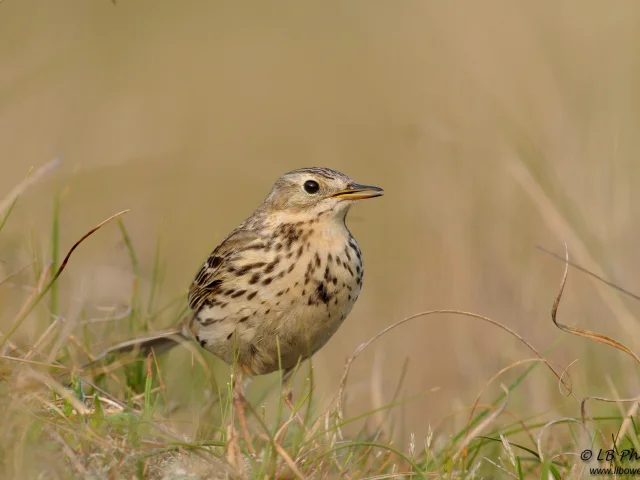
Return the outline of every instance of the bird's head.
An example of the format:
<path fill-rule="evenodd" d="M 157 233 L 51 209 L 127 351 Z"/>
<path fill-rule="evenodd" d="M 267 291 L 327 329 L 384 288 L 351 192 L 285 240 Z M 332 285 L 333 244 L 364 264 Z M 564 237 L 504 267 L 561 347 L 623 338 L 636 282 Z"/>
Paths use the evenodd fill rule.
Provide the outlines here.
<path fill-rule="evenodd" d="M 326 214 L 343 218 L 352 204 L 358 200 L 377 197 L 383 195 L 383 191 L 380 187 L 358 184 L 346 175 L 332 169 L 316 167 L 295 170 L 285 174 L 276 181 L 264 202 L 263 207 L 273 212 L 277 211 L 286 214 L 298 216 L 302 218 L 315 217 Z"/>

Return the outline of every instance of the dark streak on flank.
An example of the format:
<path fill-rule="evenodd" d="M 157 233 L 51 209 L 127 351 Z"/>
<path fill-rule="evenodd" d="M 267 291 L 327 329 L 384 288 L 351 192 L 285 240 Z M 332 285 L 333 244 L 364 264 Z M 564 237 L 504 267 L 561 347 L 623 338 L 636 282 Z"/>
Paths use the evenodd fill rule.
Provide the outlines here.
<path fill-rule="evenodd" d="M 350 241 L 348 244 L 352 249 L 358 258 L 359 259 L 361 259 L 361 254 L 357 245 L 352 242 L 354 241 Z"/>
<path fill-rule="evenodd" d="M 222 262 L 222 258 L 218 256 L 210 256 L 207 260 L 207 264 L 209 268 L 213 268 L 214 269 L 218 267 Z"/>
<path fill-rule="evenodd" d="M 318 287 L 318 292 L 320 297 L 323 302 L 323 303 L 328 304 L 332 297 L 327 290 L 326 286 L 324 283 L 320 283 Z"/>
<path fill-rule="evenodd" d="M 254 263 L 245 265 L 238 269 L 237 272 L 238 275 L 244 275 L 250 271 L 254 269 L 259 268 L 265 265 L 265 262 L 256 262 Z"/>
<path fill-rule="evenodd" d="M 206 289 L 211 290 L 217 289 L 216 288 L 222 284 L 222 280 L 218 279 L 212 281 L 203 287 Z"/>
<path fill-rule="evenodd" d="M 320 302 L 320 301 L 325 304 L 329 303 L 332 297 L 327 290 L 325 285 L 323 282 L 319 282 L 316 290 L 310 296 L 308 302 L 309 305 L 314 305 Z"/>
<path fill-rule="evenodd" d="M 280 261 L 281 258 L 278 254 L 272 262 L 268 263 L 264 269 L 264 273 L 271 273 L 278 264 Z"/>
<path fill-rule="evenodd" d="M 256 244 L 248 246 L 238 251 L 240 251 L 240 252 L 252 250 L 259 250 L 263 249 L 265 245 L 261 243 L 257 244 Z"/>
<path fill-rule="evenodd" d="M 331 276 L 330 273 L 329 265 L 327 265 L 324 272 L 324 280 L 326 281 L 330 281 Z"/>
<path fill-rule="evenodd" d="M 201 326 L 208 326 L 215 323 L 219 321 L 219 319 L 209 318 L 201 319 L 203 318 L 197 317 L 196 317 Z"/>

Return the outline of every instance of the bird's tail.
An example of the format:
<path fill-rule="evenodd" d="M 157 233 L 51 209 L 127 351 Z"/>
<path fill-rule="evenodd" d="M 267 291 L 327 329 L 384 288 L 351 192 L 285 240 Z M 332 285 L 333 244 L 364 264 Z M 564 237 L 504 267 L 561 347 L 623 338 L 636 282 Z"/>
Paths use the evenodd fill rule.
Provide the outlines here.
<path fill-rule="evenodd" d="M 82 367 L 84 369 L 92 366 L 112 353 L 120 353 L 137 352 L 141 353 L 145 356 L 154 351 L 157 356 L 166 353 L 174 347 L 189 339 L 181 327 L 174 327 L 174 328 L 158 332 L 154 332 L 147 335 L 132 339 L 118 344 L 104 351 L 97 356 L 90 362 Z"/>

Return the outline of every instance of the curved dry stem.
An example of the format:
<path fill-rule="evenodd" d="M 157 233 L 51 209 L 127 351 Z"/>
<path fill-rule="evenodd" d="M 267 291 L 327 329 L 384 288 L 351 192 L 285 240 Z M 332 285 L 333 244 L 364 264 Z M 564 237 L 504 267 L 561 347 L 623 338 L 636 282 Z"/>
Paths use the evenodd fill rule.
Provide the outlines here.
<path fill-rule="evenodd" d="M 636 402 L 640 402 L 640 396 L 635 397 L 626 399 L 614 399 L 603 397 L 593 396 L 589 396 L 591 397 L 586 397 L 582 399 L 581 404 L 581 418 L 584 423 L 587 413 L 586 412 L 586 402 L 590 400 L 595 400 L 607 403 L 616 403 L 620 402 L 623 403 Z"/>
<path fill-rule="evenodd" d="M 66 266 L 71 256 L 74 251 L 83 241 L 102 227 L 106 224 L 128 212 L 130 212 L 128 208 L 109 217 L 97 225 L 82 236 L 71 248 L 66 255 L 55 274 L 50 281 L 51 285 L 60 275 Z"/>
<path fill-rule="evenodd" d="M 552 322 L 562 331 L 611 346 L 626 353 L 634 359 L 640 364 L 640 357 L 623 344 L 607 336 L 594 332 L 565 325 L 558 322 L 557 317 L 557 313 L 560 301 L 565 287 L 568 274 L 569 262 L 568 245 L 565 242 L 565 267 L 559 291 L 554 301 L 551 312 Z M 587 415 L 586 408 L 586 402 L 589 400 L 597 400 L 605 402 L 634 402 L 640 400 L 640 396 L 629 399 L 610 399 L 602 397 L 587 397 L 582 399 L 580 403 L 581 417 L 583 423 L 589 418 L 593 422 L 590 416 Z M 604 435 L 598 428 L 597 430 L 600 434 L 604 442 Z"/>
<path fill-rule="evenodd" d="M 455 464 L 460 455 L 466 450 L 470 442 L 477 436 L 490 424 L 499 416 L 500 416 L 505 409 L 509 401 L 510 395 L 508 388 L 501 383 L 501 387 L 505 393 L 505 399 L 501 406 L 483 420 L 470 432 L 466 435 L 458 449 L 451 460 L 451 465 Z"/>
<path fill-rule="evenodd" d="M 568 274 L 569 262 L 569 257 L 567 244 L 565 242 L 565 268 L 561 282 L 560 289 L 553 303 L 551 314 L 553 323 L 561 330 L 568 333 L 593 340 L 613 347 L 626 353 L 633 358 L 640 364 L 640 357 L 622 343 L 607 336 L 591 331 L 568 326 L 558 322 L 557 317 L 557 312 L 562 295 L 565 287 Z"/>
<path fill-rule="evenodd" d="M 562 378 L 564 378 L 565 374 L 568 374 L 568 370 L 579 360 L 577 359 L 573 360 L 568 366 L 564 368 L 562 373 L 561 378 L 558 384 L 558 386 L 560 394 L 564 395 L 562 391 L 561 385 L 563 385 Z M 567 396 L 571 394 L 571 390 L 567 392 Z"/>
<path fill-rule="evenodd" d="M 537 245 L 536 248 L 552 256 L 553 257 L 562 261 L 582 272 L 590 276 L 628 296 L 636 300 L 640 300 L 640 296 L 608 280 L 601 276 L 596 274 L 574 262 L 567 259 L 541 246 Z"/>
<path fill-rule="evenodd" d="M 295 463 L 292 459 L 279 443 L 265 435 L 260 433 L 260 435 L 264 441 L 270 442 L 280 455 L 295 475 L 298 478 L 303 480 L 306 478 L 302 472 L 298 468 Z"/>
<path fill-rule="evenodd" d="M 552 426 L 556 424 L 565 424 L 569 422 L 573 422 L 577 423 L 582 426 L 589 436 L 590 441 L 592 440 L 591 436 L 589 435 L 589 431 L 586 427 L 585 423 L 578 420 L 574 418 L 568 417 L 564 417 L 566 418 L 555 419 L 545 424 L 541 429 L 535 442 L 537 447 L 540 463 L 543 463 L 544 457 L 542 447 L 542 438 L 547 428 Z"/>
<path fill-rule="evenodd" d="M 344 420 L 343 411 L 343 398 L 347 380 L 350 369 L 353 362 L 365 349 L 379 338 L 395 328 L 405 323 L 417 318 L 437 314 L 454 314 L 481 320 L 489 323 L 507 332 L 529 348 L 553 373 L 563 384 L 570 391 L 569 387 L 562 379 L 561 374 L 557 372 L 549 362 L 541 355 L 537 349 L 517 333 L 508 327 L 488 317 L 473 313 L 463 311 L 446 309 L 444 310 L 435 310 L 418 313 L 408 317 L 394 324 L 387 327 L 366 342 L 362 344 L 357 348 L 352 356 L 347 360 L 341 380 L 337 396 L 337 412 L 340 420 Z"/>
<path fill-rule="evenodd" d="M 106 219 L 83 235 L 70 249 L 55 273 L 42 289 L 30 300 L 16 317 L 12 325 L 6 334 L 1 335 L 0 342 L 0 350 L 4 346 L 9 338 L 18 328 L 39 302 L 49 290 L 64 270 L 72 254 L 79 245 L 87 238 L 109 222 L 122 215 L 128 212 L 128 209 L 117 213 Z"/>
<path fill-rule="evenodd" d="M 526 363 L 537 362 L 542 362 L 543 360 L 537 358 L 533 359 L 525 359 L 517 361 L 505 367 L 500 370 L 486 382 L 484 384 L 477 396 L 472 407 L 470 412 L 469 417 L 467 424 L 467 434 L 468 434 L 475 411 L 484 392 L 489 385 L 501 375 L 507 371 L 515 367 Z M 525 430 L 529 435 L 532 443 L 535 443 L 533 436 L 526 427 Z"/>

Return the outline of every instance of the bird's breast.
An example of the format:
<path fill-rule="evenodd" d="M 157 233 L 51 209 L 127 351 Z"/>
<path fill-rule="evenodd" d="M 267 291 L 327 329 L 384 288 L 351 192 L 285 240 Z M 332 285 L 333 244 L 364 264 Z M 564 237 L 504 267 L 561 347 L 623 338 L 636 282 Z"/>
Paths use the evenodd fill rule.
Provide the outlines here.
<path fill-rule="evenodd" d="M 257 248 L 248 247 L 233 258 L 222 286 L 214 298 L 209 298 L 194 316 L 193 329 L 201 345 L 230 363 L 233 359 L 234 344 L 238 348 L 241 362 L 249 365 L 249 370 L 255 373 L 266 373 L 278 369 L 280 363 L 284 369 L 294 367 L 300 357 L 306 358 L 322 347 L 337 330 L 351 310 L 360 292 L 363 276 L 362 256 L 358 245 L 344 225 L 326 227 L 318 222 L 307 224 L 283 224 L 273 229 L 271 235 L 262 235 Z"/>

